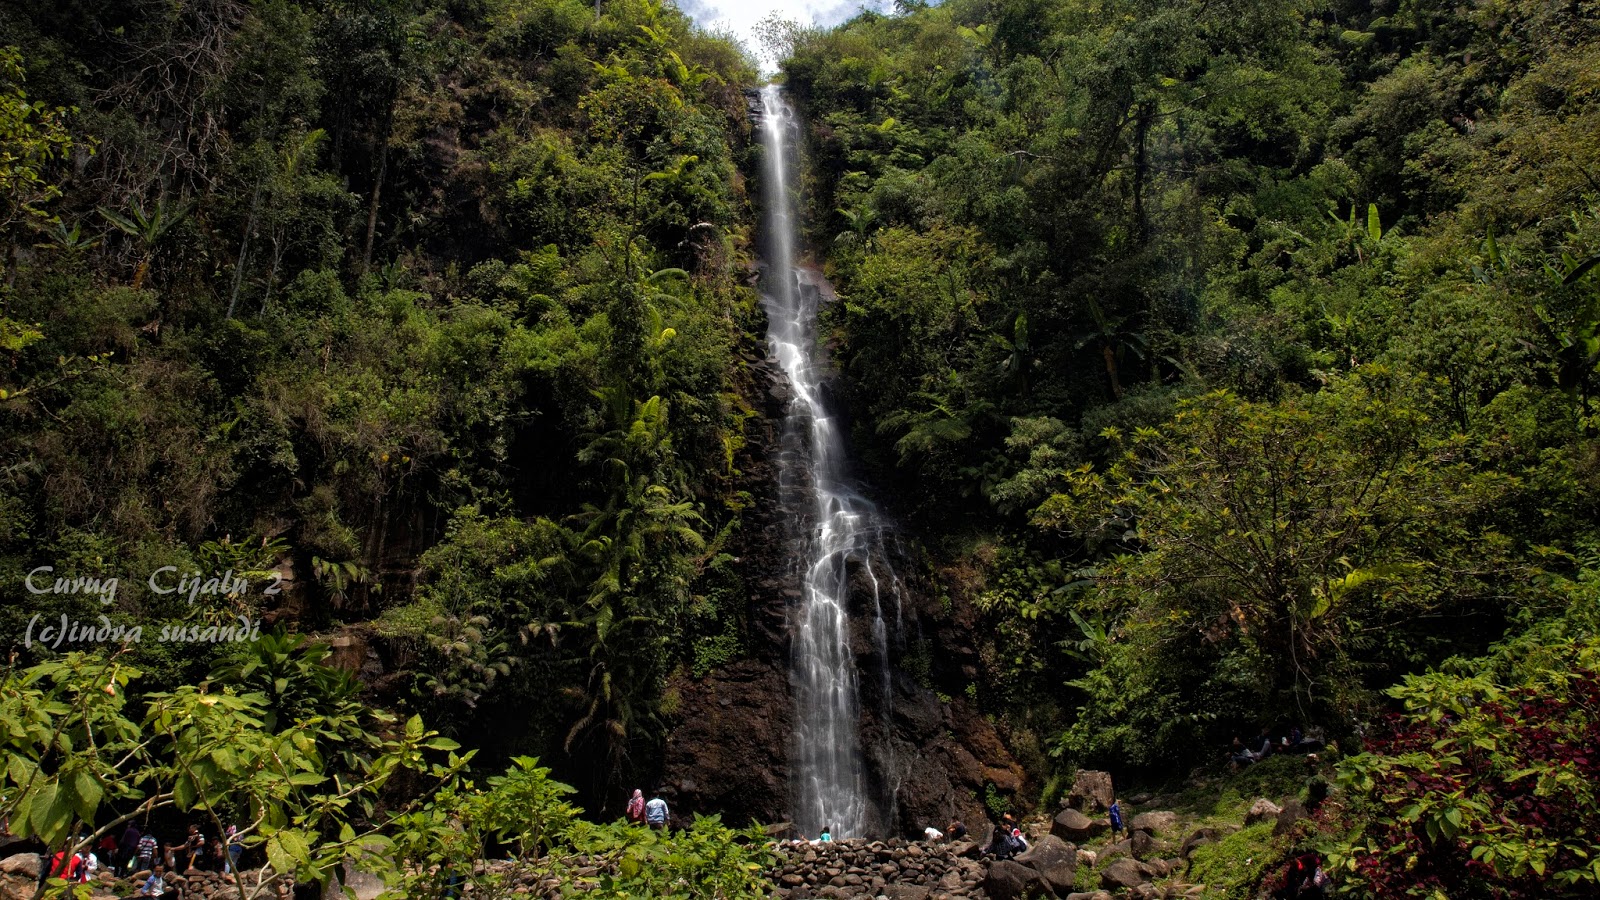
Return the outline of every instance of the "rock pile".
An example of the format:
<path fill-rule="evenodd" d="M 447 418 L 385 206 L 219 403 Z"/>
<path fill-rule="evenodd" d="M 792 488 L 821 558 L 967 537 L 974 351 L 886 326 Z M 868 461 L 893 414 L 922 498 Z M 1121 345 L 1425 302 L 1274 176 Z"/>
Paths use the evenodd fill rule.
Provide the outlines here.
<path fill-rule="evenodd" d="M 770 872 L 778 896 L 790 900 L 836 900 L 885 896 L 891 900 L 933 900 L 937 898 L 983 897 L 984 865 L 975 859 L 977 848 L 970 842 L 932 844 L 897 839 L 886 841 L 850 840 L 816 844 L 779 844 L 777 865 Z"/>

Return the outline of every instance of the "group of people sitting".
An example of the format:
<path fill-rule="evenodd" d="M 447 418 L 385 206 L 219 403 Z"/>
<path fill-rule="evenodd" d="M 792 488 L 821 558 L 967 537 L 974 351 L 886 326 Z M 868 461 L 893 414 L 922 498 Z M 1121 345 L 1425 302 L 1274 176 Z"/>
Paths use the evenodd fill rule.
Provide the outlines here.
<path fill-rule="evenodd" d="M 163 845 L 153 834 L 144 832 L 136 823 L 129 823 L 118 839 L 108 832 L 93 849 L 76 852 L 64 848 L 41 860 L 40 879 L 58 878 L 73 882 L 86 882 L 105 869 L 123 878 L 145 873 L 137 897 L 159 897 L 171 892 L 166 880 L 169 873 L 208 869 L 230 874 L 237 870 L 243 846 L 237 839 L 237 828 L 230 825 L 223 840 L 208 841 L 198 825 L 190 824 L 183 842 Z M 72 847 L 84 842 L 80 837 L 73 841 Z"/>
<path fill-rule="evenodd" d="M 984 849 L 984 853 L 997 860 L 1011 859 L 1029 850 L 1029 845 L 1013 815 L 1007 812 L 995 824 L 989 843 Z"/>
<path fill-rule="evenodd" d="M 1235 770 L 1251 765 L 1273 754 L 1301 754 L 1314 756 L 1324 748 L 1325 744 L 1318 729 L 1313 728 L 1311 734 L 1302 733 L 1296 726 L 1286 734 L 1275 739 L 1270 728 L 1263 728 L 1260 735 L 1248 746 L 1236 736 L 1232 741 L 1229 751 L 1230 767 Z"/>

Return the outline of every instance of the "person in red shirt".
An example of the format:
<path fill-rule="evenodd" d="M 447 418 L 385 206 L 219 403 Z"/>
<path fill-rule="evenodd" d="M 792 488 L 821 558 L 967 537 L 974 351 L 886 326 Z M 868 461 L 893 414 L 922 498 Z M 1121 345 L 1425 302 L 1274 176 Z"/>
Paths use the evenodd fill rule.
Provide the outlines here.
<path fill-rule="evenodd" d="M 69 854 L 65 848 L 53 856 L 50 864 L 48 878 L 63 878 L 69 881 L 80 882 L 86 880 L 84 868 L 85 862 L 82 856 L 76 853 Z"/>

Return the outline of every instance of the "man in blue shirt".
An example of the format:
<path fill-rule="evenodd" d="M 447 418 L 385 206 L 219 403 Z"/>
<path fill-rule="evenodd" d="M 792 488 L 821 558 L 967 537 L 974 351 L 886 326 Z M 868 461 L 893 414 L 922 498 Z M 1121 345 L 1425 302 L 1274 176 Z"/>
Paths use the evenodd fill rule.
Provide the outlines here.
<path fill-rule="evenodd" d="M 649 800 L 645 808 L 646 820 L 650 828 L 665 829 L 668 823 L 669 811 L 667 802 L 657 795 Z"/>

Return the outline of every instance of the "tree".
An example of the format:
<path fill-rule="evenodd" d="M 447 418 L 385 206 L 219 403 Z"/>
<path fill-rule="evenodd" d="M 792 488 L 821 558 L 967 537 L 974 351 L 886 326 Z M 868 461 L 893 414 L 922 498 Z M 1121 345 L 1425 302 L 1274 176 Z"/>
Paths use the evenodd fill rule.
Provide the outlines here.
<path fill-rule="evenodd" d="M 60 195 L 60 187 L 49 179 L 48 167 L 71 149 L 73 141 L 65 123 L 70 110 L 50 107 L 30 99 L 23 87 L 25 76 L 21 52 L 15 47 L 0 47 L 0 237 L 13 238 L 12 230 L 24 222 L 42 223 L 49 218 L 41 206 Z"/>
<path fill-rule="evenodd" d="M 1086 465 L 1068 474 L 1068 487 L 1037 508 L 1035 522 L 1125 551 L 1101 571 L 1099 603 L 1117 612 L 1125 664 L 1172 668 L 1189 706 L 1207 692 L 1231 693 L 1239 707 L 1205 717 L 1293 714 L 1303 721 L 1353 715 L 1372 700 L 1364 685 L 1433 652 L 1428 648 L 1449 632 L 1458 640 L 1494 630 L 1514 570 L 1524 579 L 1531 565 L 1518 562 L 1488 515 L 1517 485 L 1505 475 L 1473 468 L 1467 438 L 1435 430 L 1398 379 L 1370 367 L 1320 392 L 1273 405 L 1249 403 L 1222 391 L 1184 402 L 1169 425 L 1124 436 L 1112 430 L 1103 436 L 1124 449 L 1102 472 Z M 1100 715 L 1090 715 L 1073 728 L 1074 741 L 1089 747 Z"/>

